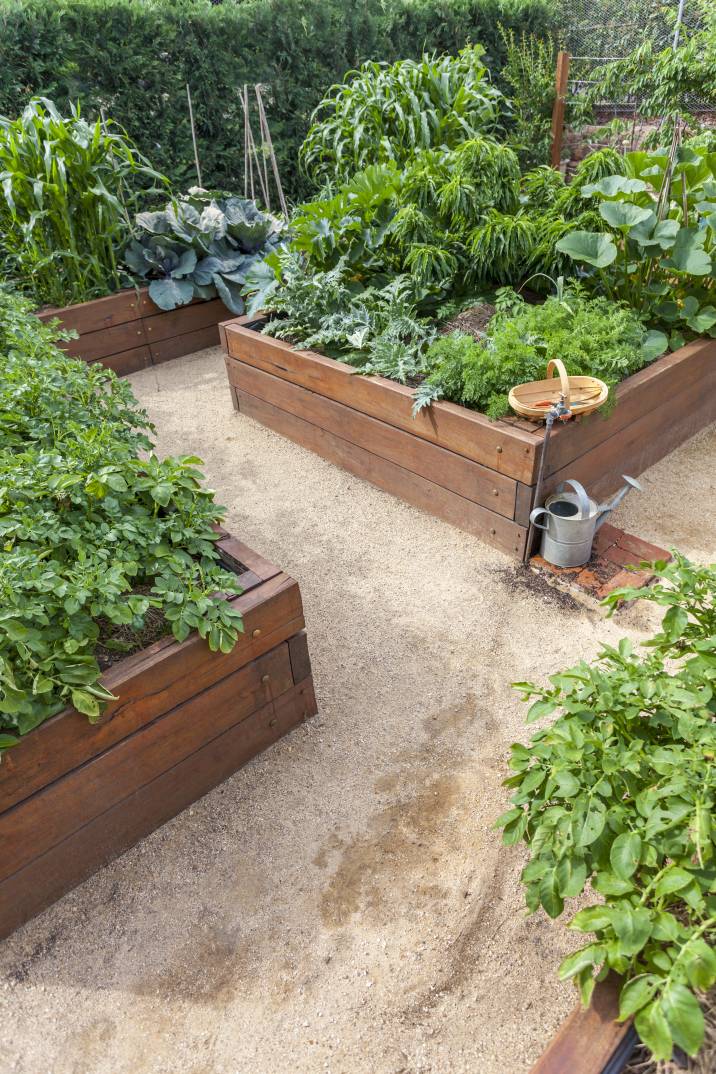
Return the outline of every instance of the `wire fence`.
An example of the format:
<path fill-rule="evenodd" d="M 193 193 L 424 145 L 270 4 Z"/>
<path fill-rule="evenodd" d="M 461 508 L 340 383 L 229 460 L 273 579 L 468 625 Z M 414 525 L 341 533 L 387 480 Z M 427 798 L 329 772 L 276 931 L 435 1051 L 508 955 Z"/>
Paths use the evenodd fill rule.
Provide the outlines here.
<path fill-rule="evenodd" d="M 695 0 L 562 0 L 562 43 L 571 56 L 569 93 L 577 95 L 594 85 L 601 67 L 612 61 L 624 58 L 646 41 L 651 41 L 658 51 L 674 45 L 675 33 L 679 39 L 683 32 L 700 29 L 702 19 L 701 12 Z M 619 100 L 602 100 L 598 106 L 601 115 L 618 117 L 633 113 L 640 102 L 632 97 Z M 693 111 L 713 110 L 713 102 L 693 98 L 688 102 Z"/>

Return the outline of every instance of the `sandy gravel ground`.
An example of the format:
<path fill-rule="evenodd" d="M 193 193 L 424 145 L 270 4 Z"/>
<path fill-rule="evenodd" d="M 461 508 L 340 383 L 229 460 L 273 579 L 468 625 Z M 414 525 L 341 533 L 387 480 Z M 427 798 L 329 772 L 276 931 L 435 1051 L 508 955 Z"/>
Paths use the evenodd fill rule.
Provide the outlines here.
<path fill-rule="evenodd" d="M 161 452 L 199 453 L 235 533 L 298 578 L 303 594 L 321 714 L 0 945 L 0 1071 L 32 1074 L 525 1074 L 574 1000 L 571 988 L 556 981 L 555 968 L 573 942 L 567 932 L 541 915 L 525 918 L 518 881 L 523 852 L 501 849 L 490 822 L 505 808 L 504 765 L 508 743 L 524 733 L 522 708 L 509 687 L 510 680 L 535 678 L 595 652 L 599 640 L 644 633 L 650 609 L 629 609 L 615 621 L 542 587 L 485 544 L 390 497 L 232 411 L 218 348 L 133 376 L 133 386 L 158 426 Z M 645 495 L 629 499 L 619 518 L 632 532 L 707 560 L 716 550 L 716 431 L 711 429 L 645 475 Z"/>

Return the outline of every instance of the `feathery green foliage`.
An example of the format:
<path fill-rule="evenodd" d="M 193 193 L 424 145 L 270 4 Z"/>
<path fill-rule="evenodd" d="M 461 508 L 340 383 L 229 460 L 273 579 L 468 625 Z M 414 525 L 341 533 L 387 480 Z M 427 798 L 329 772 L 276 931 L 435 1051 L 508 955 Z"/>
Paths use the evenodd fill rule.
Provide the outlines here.
<path fill-rule="evenodd" d="M 483 341 L 458 332 L 438 339 L 430 348 L 425 359 L 427 372 L 426 383 L 433 388 L 432 398 L 445 398 L 482 411 L 492 418 L 498 418 L 509 412 L 507 397 L 510 388 L 518 383 L 542 379 L 548 360 L 560 357 L 571 375 L 593 375 L 613 386 L 664 351 L 666 344 L 665 337 L 647 332 L 634 313 L 603 298 L 591 299 L 577 286 L 549 298 L 541 305 L 527 305 L 510 290 L 499 293 L 501 309 L 488 325 Z"/>
<path fill-rule="evenodd" d="M 217 592 L 238 593 L 235 577 L 219 568 L 213 525 L 224 513 L 202 486 L 197 457 L 157 458 L 152 452 L 151 425 L 126 384 L 99 364 L 89 365 L 67 356 L 55 346 L 56 333 L 31 314 L 28 302 L 0 292 L 0 543 L 0 750 L 69 704 L 94 720 L 110 695 L 101 684 L 96 654 L 101 622 L 105 624 L 104 643 L 113 648 L 112 631 L 127 628 L 141 632 L 149 608 L 160 609 L 178 641 L 196 628 L 212 649 L 230 652 L 242 627 L 240 615 Z"/>
<path fill-rule="evenodd" d="M 163 178 L 153 170 L 121 130 L 99 119 L 89 124 L 74 105 L 69 117 L 63 117 L 48 98 L 34 98 L 16 121 L 0 116 L 0 258 L 7 276 L 39 302 L 59 306 L 86 301 L 120 288 L 125 280 L 119 262 L 119 253 L 130 234 L 138 181 L 163 184 Z"/>

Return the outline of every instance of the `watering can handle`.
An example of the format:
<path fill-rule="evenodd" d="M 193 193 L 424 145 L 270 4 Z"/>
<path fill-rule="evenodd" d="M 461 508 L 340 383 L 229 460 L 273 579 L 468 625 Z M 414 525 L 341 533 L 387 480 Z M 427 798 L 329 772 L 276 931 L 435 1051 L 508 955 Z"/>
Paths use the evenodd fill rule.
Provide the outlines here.
<path fill-rule="evenodd" d="M 530 523 L 536 528 L 547 531 L 548 527 L 547 525 L 542 525 L 535 520 L 542 514 L 548 514 L 546 507 L 537 507 L 532 510 L 529 517 Z"/>
<path fill-rule="evenodd" d="M 566 369 L 562 361 L 558 358 L 554 358 L 549 361 L 546 372 L 548 378 L 553 377 L 555 369 L 559 376 L 562 394 L 564 398 L 565 405 L 569 408 L 571 400 L 570 383 Z"/>
<path fill-rule="evenodd" d="M 585 489 L 581 483 L 574 479 L 568 479 L 559 485 L 555 492 L 560 493 L 566 486 L 570 486 L 575 493 L 577 497 L 579 507 L 580 517 L 587 518 L 590 513 L 590 501 Z"/>

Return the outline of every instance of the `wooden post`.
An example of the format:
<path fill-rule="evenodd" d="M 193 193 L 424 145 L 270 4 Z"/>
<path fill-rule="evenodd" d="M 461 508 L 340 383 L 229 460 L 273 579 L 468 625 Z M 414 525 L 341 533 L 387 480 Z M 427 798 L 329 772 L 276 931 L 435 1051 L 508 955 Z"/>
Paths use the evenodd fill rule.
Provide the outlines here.
<path fill-rule="evenodd" d="M 551 165 L 556 168 L 560 167 L 568 78 L 570 59 L 569 53 L 560 50 L 557 58 L 555 88 L 556 94 L 553 108 L 551 133 L 552 137 L 551 148 Z"/>

